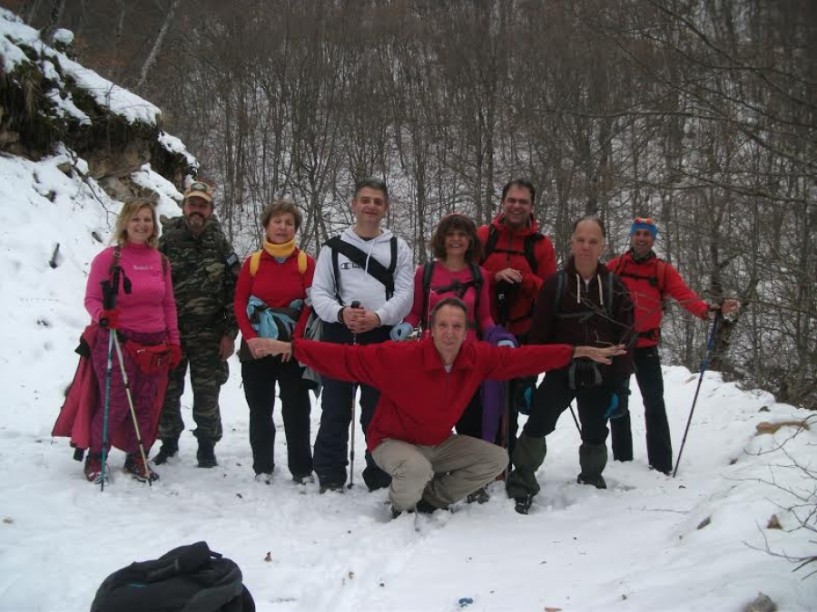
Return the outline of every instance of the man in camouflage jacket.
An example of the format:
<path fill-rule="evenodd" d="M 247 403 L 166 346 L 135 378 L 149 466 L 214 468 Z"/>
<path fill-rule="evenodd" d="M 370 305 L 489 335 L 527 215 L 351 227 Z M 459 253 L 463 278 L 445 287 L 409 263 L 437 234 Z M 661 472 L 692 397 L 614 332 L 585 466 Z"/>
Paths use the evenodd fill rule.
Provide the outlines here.
<path fill-rule="evenodd" d="M 223 436 L 218 401 L 220 387 L 228 378 L 228 357 L 233 353 L 237 327 L 233 309 L 235 283 L 240 263 L 213 212 L 212 189 L 208 184 L 196 181 L 184 192 L 183 215 L 165 221 L 158 249 L 170 259 L 183 357 L 177 368 L 171 371 L 159 427 L 159 436 L 163 444 L 154 461 L 160 465 L 177 453 L 179 437 L 184 428 L 180 407 L 187 367 L 189 362 L 194 399 L 193 416 L 196 423 L 194 434 L 198 440 L 197 458 L 199 467 L 215 467 L 214 444 Z"/>

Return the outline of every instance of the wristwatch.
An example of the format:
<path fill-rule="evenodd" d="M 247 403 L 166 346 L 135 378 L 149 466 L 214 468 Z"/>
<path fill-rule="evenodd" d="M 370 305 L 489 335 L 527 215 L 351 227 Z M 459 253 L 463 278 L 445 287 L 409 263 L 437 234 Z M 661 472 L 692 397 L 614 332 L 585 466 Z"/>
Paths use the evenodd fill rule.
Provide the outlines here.
<path fill-rule="evenodd" d="M 343 314 L 343 313 L 347 306 L 343 306 L 338 312 L 338 314 L 337 318 L 339 323 L 344 323 Z"/>

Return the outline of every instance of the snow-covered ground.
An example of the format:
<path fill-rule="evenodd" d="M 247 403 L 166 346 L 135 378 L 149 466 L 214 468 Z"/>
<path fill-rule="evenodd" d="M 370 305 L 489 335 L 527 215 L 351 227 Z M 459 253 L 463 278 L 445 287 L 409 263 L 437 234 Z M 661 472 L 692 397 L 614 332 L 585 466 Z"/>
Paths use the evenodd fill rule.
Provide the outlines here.
<path fill-rule="evenodd" d="M 342 494 L 318 494 L 317 485 L 295 486 L 287 473 L 283 435 L 278 437 L 276 478 L 270 486 L 254 482 L 248 438 L 248 412 L 242 392 L 238 362 L 231 359 L 231 378 L 221 392 L 225 437 L 217 447 L 218 469 L 196 469 L 193 435 L 184 435 L 178 462 L 160 467 L 161 480 L 150 487 L 129 479 L 118 468 L 124 457 L 113 451 L 114 480 L 103 492 L 85 481 L 66 441 L 49 435 L 77 361 L 73 349 L 88 318 L 81 305 L 90 259 L 104 246 L 91 235 L 93 231 L 107 240 L 118 207 L 98 189 L 62 174 L 56 167 L 65 155 L 35 163 L 0 157 L 0 310 L 0 365 L 4 394 L 0 438 L 0 611 L 87 611 L 98 585 L 109 573 L 133 561 L 154 558 L 176 546 L 200 540 L 239 563 L 259 611 L 458 610 L 462 604 L 473 611 L 612 610 L 740 610 L 762 590 L 784 610 L 817 609 L 817 577 L 766 551 L 797 557 L 817 554 L 814 534 L 795 527 L 814 506 L 815 481 L 793 464 L 815 469 L 815 432 L 784 427 L 775 434 L 755 435 L 757 422 L 809 418 L 808 412 L 777 403 L 767 393 L 742 391 L 713 373 L 706 373 L 679 474 L 674 480 L 646 468 L 640 396 L 634 390 L 636 462 L 608 465 L 606 492 L 578 485 L 578 434 L 567 414 L 549 440 L 549 455 L 539 475 L 543 488 L 528 516 L 517 515 L 498 484 L 493 485 L 491 501 L 419 518 L 406 514 L 390 522 L 385 491 L 370 493 L 360 484 Z M 698 378 L 681 367 L 665 368 L 667 405 L 677 452 Z M 172 186 L 145 168 L 138 179 L 162 192 L 161 213 L 177 214 Z M 358 435 L 355 483 L 362 483 L 363 435 Z M 192 427 L 189 393 L 185 398 L 186 422 Z M 775 513 L 784 529 L 766 528 Z M 313 407 L 313 436 L 321 411 Z M 790 491 L 812 500 L 805 507 Z M 58 242 L 56 268 L 48 265 Z"/>

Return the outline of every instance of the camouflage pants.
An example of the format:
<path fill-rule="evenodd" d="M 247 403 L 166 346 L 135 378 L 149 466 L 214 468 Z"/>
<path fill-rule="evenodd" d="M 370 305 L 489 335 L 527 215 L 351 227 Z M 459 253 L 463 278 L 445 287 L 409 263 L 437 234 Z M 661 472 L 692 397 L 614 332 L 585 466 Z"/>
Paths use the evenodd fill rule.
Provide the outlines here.
<path fill-rule="evenodd" d="M 207 330 L 182 334 L 181 341 L 183 357 L 178 367 L 170 372 L 168 385 L 159 426 L 159 439 L 177 439 L 184 430 L 184 424 L 181 414 L 181 397 L 184 391 L 186 371 L 189 363 L 194 400 L 193 405 L 193 417 L 196 424 L 194 434 L 197 438 L 218 441 L 222 436 L 222 427 L 218 400 L 221 386 L 227 381 L 229 371 L 227 362 L 220 360 L 219 350 L 222 333 Z"/>

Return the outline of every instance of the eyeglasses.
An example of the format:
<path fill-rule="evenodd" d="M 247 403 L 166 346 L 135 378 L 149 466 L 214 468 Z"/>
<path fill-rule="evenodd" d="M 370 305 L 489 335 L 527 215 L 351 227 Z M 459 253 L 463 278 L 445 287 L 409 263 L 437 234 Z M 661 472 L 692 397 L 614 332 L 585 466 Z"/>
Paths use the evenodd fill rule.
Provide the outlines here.
<path fill-rule="evenodd" d="M 650 217 L 636 217 L 634 220 L 634 224 L 655 226 L 656 224 L 652 218 Z"/>

